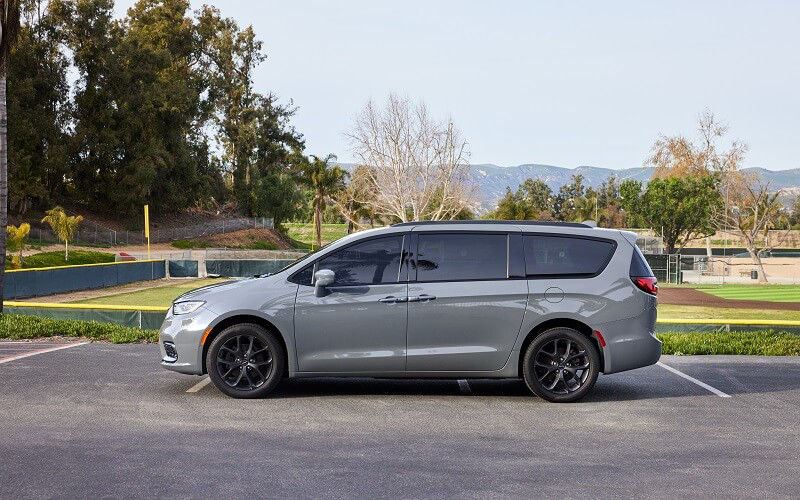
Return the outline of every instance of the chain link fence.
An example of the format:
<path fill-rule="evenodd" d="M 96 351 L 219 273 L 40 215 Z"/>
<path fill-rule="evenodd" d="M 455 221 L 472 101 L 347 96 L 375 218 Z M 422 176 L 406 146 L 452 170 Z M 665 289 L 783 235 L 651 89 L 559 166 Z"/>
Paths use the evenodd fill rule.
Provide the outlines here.
<path fill-rule="evenodd" d="M 161 243 L 184 239 L 190 239 L 247 229 L 258 228 L 274 229 L 273 219 L 267 218 L 255 218 L 241 217 L 209 221 L 205 223 L 162 229 L 152 229 L 150 233 L 150 243 Z M 88 221 L 83 221 L 76 232 L 73 244 L 84 244 L 103 246 L 132 245 L 141 245 L 147 242 L 143 230 L 137 231 L 115 231 Z M 28 241 L 42 244 L 59 242 L 58 238 L 50 229 L 36 228 L 31 228 Z"/>

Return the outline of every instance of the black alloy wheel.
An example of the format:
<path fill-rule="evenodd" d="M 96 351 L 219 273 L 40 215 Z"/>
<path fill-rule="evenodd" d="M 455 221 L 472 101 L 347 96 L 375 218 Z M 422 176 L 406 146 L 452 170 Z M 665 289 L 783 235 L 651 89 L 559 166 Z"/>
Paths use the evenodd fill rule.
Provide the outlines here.
<path fill-rule="evenodd" d="M 206 365 L 210 378 L 221 391 L 230 396 L 244 398 L 261 397 L 271 392 L 283 376 L 285 361 L 283 351 L 274 334 L 258 325 L 252 324 L 238 324 L 225 329 L 212 341 L 207 354 Z"/>
<path fill-rule="evenodd" d="M 523 375 L 526 384 L 533 393 L 549 401 L 558 402 L 569 402 L 578 400 L 591 390 L 596 381 L 599 371 L 599 353 L 592 340 L 571 328 L 555 328 L 546 331 L 537 336 L 527 349 L 523 363 Z"/>

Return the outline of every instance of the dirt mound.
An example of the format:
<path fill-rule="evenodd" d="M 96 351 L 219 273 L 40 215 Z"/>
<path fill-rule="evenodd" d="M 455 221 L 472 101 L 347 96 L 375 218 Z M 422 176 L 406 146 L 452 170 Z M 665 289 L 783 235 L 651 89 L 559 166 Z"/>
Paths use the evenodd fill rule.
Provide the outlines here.
<path fill-rule="evenodd" d="M 679 288 L 663 287 L 659 289 L 658 298 L 660 304 L 688 305 L 711 307 L 748 309 L 787 310 L 800 311 L 800 303 L 792 302 L 774 302 L 750 300 L 738 300 L 721 298 L 692 288 Z"/>
<path fill-rule="evenodd" d="M 200 241 L 207 245 L 218 247 L 233 248 L 246 248 L 250 247 L 256 242 L 262 241 L 270 243 L 275 246 L 275 249 L 285 250 L 293 248 L 276 230 L 261 228 L 253 228 L 207 236 L 201 239 L 191 240 L 189 241 Z"/>

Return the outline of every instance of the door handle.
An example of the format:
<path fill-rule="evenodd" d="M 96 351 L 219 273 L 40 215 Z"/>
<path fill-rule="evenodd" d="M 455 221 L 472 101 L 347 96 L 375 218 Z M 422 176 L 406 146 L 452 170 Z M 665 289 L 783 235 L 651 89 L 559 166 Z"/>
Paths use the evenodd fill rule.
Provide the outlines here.
<path fill-rule="evenodd" d="M 422 294 L 418 296 L 411 296 L 408 298 L 408 302 L 425 302 L 436 299 L 436 296 L 426 294 Z"/>
<path fill-rule="evenodd" d="M 409 300 L 408 298 L 402 297 L 401 297 L 388 296 L 377 300 L 382 303 L 403 303 Z"/>

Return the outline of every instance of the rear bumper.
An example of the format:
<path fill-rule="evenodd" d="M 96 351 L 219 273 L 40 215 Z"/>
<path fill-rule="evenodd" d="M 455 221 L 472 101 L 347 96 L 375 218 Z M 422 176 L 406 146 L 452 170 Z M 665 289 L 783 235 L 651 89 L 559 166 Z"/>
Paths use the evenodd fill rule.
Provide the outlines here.
<path fill-rule="evenodd" d="M 656 338 L 654 332 L 649 332 L 646 334 L 627 338 L 617 339 L 613 342 L 608 342 L 606 346 L 603 350 L 604 358 L 604 373 L 609 374 L 633 369 L 651 365 L 656 363 L 660 358 L 662 350 L 662 342 Z"/>
<path fill-rule="evenodd" d="M 655 364 L 660 358 L 662 350 L 662 343 L 656 337 L 654 331 L 656 316 L 655 300 L 651 307 L 646 308 L 642 313 L 632 317 L 594 326 L 602 333 L 606 341 L 606 345 L 602 350 L 604 365 L 603 373 L 609 374 L 638 368 Z"/>

